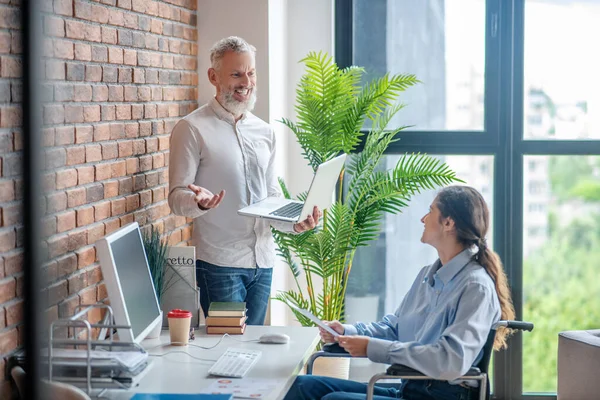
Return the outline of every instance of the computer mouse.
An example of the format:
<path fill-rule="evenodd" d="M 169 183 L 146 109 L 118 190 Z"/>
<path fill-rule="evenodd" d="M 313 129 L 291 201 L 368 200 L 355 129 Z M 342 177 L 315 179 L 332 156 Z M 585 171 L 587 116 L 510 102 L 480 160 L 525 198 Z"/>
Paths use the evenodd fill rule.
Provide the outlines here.
<path fill-rule="evenodd" d="M 259 341 L 260 343 L 271 344 L 284 344 L 289 342 L 290 338 L 288 335 L 281 333 L 267 333 L 260 336 Z"/>

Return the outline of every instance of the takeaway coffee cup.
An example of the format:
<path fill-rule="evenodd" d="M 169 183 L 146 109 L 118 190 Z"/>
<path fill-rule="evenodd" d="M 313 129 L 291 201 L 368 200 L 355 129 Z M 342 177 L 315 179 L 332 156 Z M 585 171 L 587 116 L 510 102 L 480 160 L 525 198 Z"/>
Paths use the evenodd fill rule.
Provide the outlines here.
<path fill-rule="evenodd" d="M 187 345 L 189 340 L 189 336 L 192 313 L 190 311 L 178 309 L 170 310 L 167 316 L 168 320 L 169 329 L 171 344 L 176 345 Z"/>

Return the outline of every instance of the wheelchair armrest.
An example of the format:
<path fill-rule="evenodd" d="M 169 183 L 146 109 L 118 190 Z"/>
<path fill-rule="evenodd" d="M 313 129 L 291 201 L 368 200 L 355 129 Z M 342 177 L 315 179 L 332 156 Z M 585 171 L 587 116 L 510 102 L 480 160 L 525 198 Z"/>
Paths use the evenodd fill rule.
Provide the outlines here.
<path fill-rule="evenodd" d="M 396 376 L 405 378 L 416 377 L 422 377 L 426 375 L 414 369 L 401 364 L 393 364 L 386 370 L 386 374 L 392 376 Z M 477 376 L 481 374 L 480 368 L 473 367 L 462 376 Z"/>
<path fill-rule="evenodd" d="M 322 350 L 312 354 L 307 361 L 306 366 L 306 375 L 312 375 L 313 365 L 316 359 L 320 357 L 340 357 L 344 358 L 352 356 L 337 343 L 329 343 L 323 345 Z"/>
<path fill-rule="evenodd" d="M 340 354 L 340 356 L 347 355 L 349 356 L 349 353 L 337 343 L 326 343 L 328 344 L 324 344 L 322 350 L 327 353 L 331 353 Z"/>

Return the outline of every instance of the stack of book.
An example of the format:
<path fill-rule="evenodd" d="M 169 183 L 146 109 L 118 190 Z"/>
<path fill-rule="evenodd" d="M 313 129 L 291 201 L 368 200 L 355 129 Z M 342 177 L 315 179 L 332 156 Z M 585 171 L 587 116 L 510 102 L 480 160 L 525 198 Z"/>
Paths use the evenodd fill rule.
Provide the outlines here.
<path fill-rule="evenodd" d="M 211 302 L 206 320 L 206 330 L 207 334 L 222 334 L 226 333 L 231 334 L 243 334 L 246 326 L 246 302 Z"/>

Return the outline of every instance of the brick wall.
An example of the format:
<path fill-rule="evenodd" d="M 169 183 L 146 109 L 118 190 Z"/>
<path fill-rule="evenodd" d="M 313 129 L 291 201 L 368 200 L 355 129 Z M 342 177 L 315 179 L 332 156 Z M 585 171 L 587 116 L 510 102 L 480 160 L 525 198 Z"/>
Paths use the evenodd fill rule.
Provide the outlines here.
<path fill-rule="evenodd" d="M 177 120 L 197 107 L 197 56 L 196 4 L 195 0 L 103 0 L 99 2 L 87 0 L 43 0 L 45 90 L 43 146 L 46 154 L 43 182 L 46 214 L 43 220 L 44 247 L 48 261 L 42 269 L 48 279 L 46 315 L 49 321 L 69 315 L 76 305 L 95 302 L 107 298 L 94 246 L 99 238 L 132 221 L 137 221 L 147 229 L 150 224 L 162 229 L 171 244 L 186 241 L 191 237 L 191 221 L 171 215 L 166 201 L 169 133 Z M 21 82 L 19 0 L 0 0 L 0 217 L 0 360 L 2 371 L 7 357 L 22 346 L 22 287 L 23 231 L 21 213 L 22 194 Z M 1 381 L 0 398 L 10 398 L 10 385 Z M 101 315 L 93 315 L 90 320 L 99 320 Z"/>

